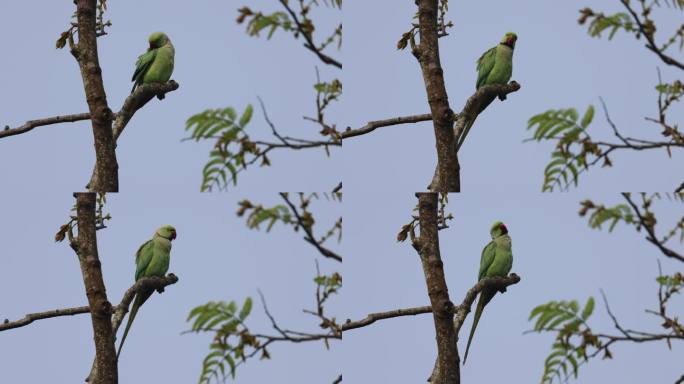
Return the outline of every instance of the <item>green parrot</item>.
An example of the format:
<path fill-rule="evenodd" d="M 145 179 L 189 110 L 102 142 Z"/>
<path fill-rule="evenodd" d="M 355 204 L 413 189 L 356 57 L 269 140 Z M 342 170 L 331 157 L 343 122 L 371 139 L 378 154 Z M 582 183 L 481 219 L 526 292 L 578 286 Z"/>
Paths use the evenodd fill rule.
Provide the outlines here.
<path fill-rule="evenodd" d="M 511 240 L 506 227 L 501 221 L 496 221 L 491 227 L 490 232 L 492 239 L 485 247 L 482 251 L 478 281 L 486 277 L 501 276 L 507 276 L 512 266 L 513 259 L 511 247 Z M 498 291 L 494 288 L 485 288 L 481 292 L 474 316 L 473 323 L 464 356 L 463 363 L 465 364 L 474 333 L 484 308 Z"/>
<path fill-rule="evenodd" d="M 149 48 L 147 52 L 139 56 L 136 64 L 136 68 L 132 78 L 134 84 L 131 93 L 135 90 L 138 85 L 157 82 L 165 82 L 169 80 L 172 74 L 174 67 L 174 60 L 175 50 L 173 45 L 167 35 L 162 32 L 154 32 L 148 38 L 149 44 Z"/>
<path fill-rule="evenodd" d="M 475 89 L 479 89 L 485 85 L 496 84 L 507 84 L 512 75 L 512 61 L 515 44 L 517 40 L 517 35 L 512 32 L 507 32 L 498 45 L 484 52 L 477 61 L 477 67 L 478 75 Z M 460 137 L 462 138 L 456 147 L 460 148 L 461 144 L 474 122 L 474 120 L 465 127 L 464 134 Z M 492 99 L 484 103 L 478 113 L 485 109 L 494 99 Z M 500 96 L 503 101 L 505 96 Z"/>
<path fill-rule="evenodd" d="M 170 225 L 165 225 L 156 230 L 153 238 L 141 245 L 136 253 L 136 266 L 135 279 L 137 281 L 144 277 L 149 277 L 156 276 L 161 277 L 165 275 L 169 268 L 170 258 L 171 243 L 176 237 L 176 229 Z M 117 352 L 117 360 L 132 323 L 140 307 L 152 294 L 154 290 L 150 289 L 148 290 L 142 290 L 137 293 L 129 315 L 128 321 Z"/>

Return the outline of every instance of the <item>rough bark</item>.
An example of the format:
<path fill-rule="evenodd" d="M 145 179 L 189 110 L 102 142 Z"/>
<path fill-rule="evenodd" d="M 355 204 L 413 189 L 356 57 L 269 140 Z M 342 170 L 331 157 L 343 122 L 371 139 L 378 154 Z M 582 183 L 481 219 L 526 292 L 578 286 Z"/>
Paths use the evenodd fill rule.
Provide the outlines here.
<path fill-rule="evenodd" d="M 119 305 L 115 307 L 111 321 L 113 329 L 113 333 L 115 336 L 119 328 L 122 323 L 125 316 L 129 312 L 129 307 L 135 296 L 141 289 L 155 289 L 160 293 L 164 291 L 165 287 L 169 285 L 174 284 L 178 281 L 178 277 L 172 273 L 171 273 L 164 277 L 148 277 L 142 278 L 126 291 Z M 98 382 L 98 377 L 97 356 L 93 361 L 89 375 L 86 377 L 85 382 L 92 383 Z M 113 341 L 117 341 L 115 337 Z"/>
<path fill-rule="evenodd" d="M 112 132 L 113 112 L 108 108 L 98 56 L 96 25 L 96 12 L 97 0 L 77 0 L 78 45 L 74 53 L 78 62 L 83 82 L 87 102 L 91 118 L 96 156 L 96 166 L 101 177 L 97 179 L 97 184 L 91 185 L 91 190 L 99 192 L 118 192 L 118 165 L 115 152 L 115 144 Z"/>
<path fill-rule="evenodd" d="M 166 93 L 171 92 L 179 88 L 179 84 L 173 80 L 163 83 L 152 83 L 139 86 L 127 97 L 121 109 L 116 115 L 114 122 L 111 129 L 113 137 L 114 148 L 116 148 L 118 139 L 134 114 L 156 95 L 160 100 L 164 98 Z M 96 164 L 91 175 L 91 178 L 86 188 L 92 191 L 96 191 L 95 186 L 99 185 L 101 180 L 101 174 Z"/>
<path fill-rule="evenodd" d="M 432 378 L 432 383 L 439 384 L 453 384 L 460 383 L 460 360 L 457 349 L 455 332 L 452 321 L 454 313 L 454 306 L 449 296 L 440 253 L 437 221 L 438 201 L 437 193 L 417 193 L 419 209 L 420 234 L 418 240 L 414 245 L 419 253 L 424 273 L 434 318 L 438 354 L 437 358 L 439 368 Z"/>
<path fill-rule="evenodd" d="M 105 285 L 103 279 L 97 247 L 95 220 L 96 198 L 95 193 L 73 193 L 76 199 L 78 223 L 78 235 L 74 247 L 78 255 L 88 302 L 90 309 L 93 328 L 96 356 L 96 364 L 101 374 L 95 384 L 114 384 L 118 383 L 117 363 L 111 317 L 113 308 L 107 298 Z"/>
<path fill-rule="evenodd" d="M 507 84 L 497 84 L 487 85 L 477 90 L 466 102 L 461 112 L 456 116 L 456 120 L 453 127 L 454 145 L 456 157 L 466 137 L 469 132 L 464 129 L 473 124 L 478 116 L 498 97 L 504 100 L 508 94 L 518 91 L 521 87 L 517 82 L 513 81 Z M 439 167 L 436 167 L 432 180 L 427 189 L 431 191 L 439 191 L 438 187 L 440 183 Z"/>
<path fill-rule="evenodd" d="M 420 39 L 417 54 L 420 64 L 432 117 L 436 141 L 440 185 L 436 186 L 435 190 L 441 192 L 460 192 L 460 168 L 455 148 L 455 142 L 452 130 L 454 115 L 450 108 L 440 61 L 438 41 L 437 19 L 438 7 L 438 0 L 417 0 L 419 21 Z"/>

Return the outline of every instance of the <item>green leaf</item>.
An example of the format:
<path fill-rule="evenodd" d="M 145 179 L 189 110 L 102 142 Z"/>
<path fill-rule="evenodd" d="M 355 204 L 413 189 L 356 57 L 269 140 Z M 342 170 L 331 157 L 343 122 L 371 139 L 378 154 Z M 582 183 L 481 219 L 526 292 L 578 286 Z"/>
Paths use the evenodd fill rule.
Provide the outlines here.
<path fill-rule="evenodd" d="M 239 123 L 240 127 L 244 128 L 249 121 L 251 120 L 253 112 L 253 108 L 251 104 L 246 107 L 246 108 L 241 117 Z"/>
<path fill-rule="evenodd" d="M 594 298 L 593 297 L 589 297 L 585 305 L 581 315 L 581 318 L 586 321 L 591 315 L 593 312 L 595 304 Z"/>
<path fill-rule="evenodd" d="M 592 122 L 594 115 L 594 109 L 593 105 L 589 105 L 582 119 L 581 124 L 580 124 L 582 128 L 586 129 L 591 122 Z"/>
<path fill-rule="evenodd" d="M 240 320 L 244 321 L 250 313 L 252 308 L 252 304 L 253 304 L 251 297 L 247 297 L 244 302 L 241 310 L 238 316 Z"/>

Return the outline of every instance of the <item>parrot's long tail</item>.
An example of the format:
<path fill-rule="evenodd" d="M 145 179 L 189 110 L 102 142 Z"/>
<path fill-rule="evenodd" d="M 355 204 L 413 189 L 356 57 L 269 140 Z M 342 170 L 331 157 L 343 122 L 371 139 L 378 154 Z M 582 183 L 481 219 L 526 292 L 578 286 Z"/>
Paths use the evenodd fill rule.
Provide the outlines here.
<path fill-rule="evenodd" d="M 136 296 L 128 319 L 127 324 L 122 337 L 119 347 L 117 351 L 117 362 L 121 351 L 122 347 L 129 331 L 133 321 L 140 307 L 145 301 L 149 298 L 153 291 L 148 293 L 146 292 L 139 292 Z"/>
<path fill-rule="evenodd" d="M 469 350 L 473 337 L 484 307 L 483 303 L 483 299 L 482 295 L 480 295 L 474 316 L 474 318 L 466 348 L 463 360 L 463 364 L 465 365 L 468 355 Z"/>
<path fill-rule="evenodd" d="M 460 136 L 456 145 L 456 151 L 458 151 L 462 145 L 466 137 L 480 113 L 486 109 L 488 105 L 496 99 L 496 95 L 482 102 L 482 105 L 479 106 L 477 113 L 474 118 L 470 122 L 466 123 L 466 125 L 463 130 Z"/>
<path fill-rule="evenodd" d="M 484 307 L 489 303 L 496 293 L 496 290 L 486 290 L 481 291 L 476 309 L 472 326 L 467 345 L 463 360 L 463 364 L 465 365 L 467 358 L 470 346 L 477 326 L 483 311 Z"/>

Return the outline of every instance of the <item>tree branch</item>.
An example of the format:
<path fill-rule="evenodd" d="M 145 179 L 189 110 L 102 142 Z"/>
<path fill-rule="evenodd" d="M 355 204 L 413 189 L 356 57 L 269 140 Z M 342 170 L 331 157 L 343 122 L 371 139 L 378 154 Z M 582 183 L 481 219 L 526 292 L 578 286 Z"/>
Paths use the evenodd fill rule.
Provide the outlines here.
<path fill-rule="evenodd" d="M 657 236 L 652 225 L 647 225 L 646 219 L 644 217 L 638 207 L 631 199 L 629 193 L 622 192 L 622 194 L 625 199 L 631 207 L 635 213 L 641 225 L 647 232 L 646 240 L 656 246 L 665 256 L 676 259 L 684 263 L 684 256 L 665 246 L 662 241 L 658 240 Z"/>
<path fill-rule="evenodd" d="M 293 203 L 288 199 L 287 193 L 281 192 L 280 195 L 285 202 L 293 213 L 300 226 L 305 232 L 304 240 L 314 246 L 324 257 L 331 258 L 339 262 L 342 262 L 342 257 L 333 251 L 321 245 L 315 238 L 312 231 L 310 226 L 305 224 L 303 219 L 300 215 L 297 209 Z"/>
<path fill-rule="evenodd" d="M 621 2 L 625 7 L 631 15 L 638 27 L 640 32 L 645 38 L 647 41 L 646 48 L 650 50 L 656 54 L 665 64 L 677 67 L 678 68 L 684 70 L 684 63 L 678 61 L 666 54 L 665 54 L 663 49 L 659 49 L 654 39 L 654 32 L 649 34 L 646 27 L 643 23 L 634 9 L 630 5 L 629 0 L 621 0 Z"/>
<path fill-rule="evenodd" d="M 119 305 L 115 307 L 115 309 L 111 320 L 114 336 L 116 334 L 134 298 L 136 293 L 143 289 L 154 289 L 161 294 L 166 286 L 174 284 L 178 281 L 178 277 L 172 273 L 171 273 L 163 277 L 144 277 L 139 280 L 125 292 Z M 91 370 L 84 382 L 94 383 L 98 383 L 98 375 L 97 360 L 95 360 L 91 366 Z M 114 341 L 117 340 L 115 336 Z"/>
<path fill-rule="evenodd" d="M 21 126 L 14 128 L 10 128 L 9 126 L 5 126 L 4 130 L 0 132 L 0 138 L 16 135 L 28 132 L 37 127 L 68 122 L 75 122 L 90 119 L 90 113 L 81 113 L 79 114 L 56 116 L 42 119 L 30 120 Z"/>
<path fill-rule="evenodd" d="M 113 328 L 115 334 L 123 317 L 127 312 L 135 293 L 143 287 L 143 286 L 156 289 L 162 288 L 168 285 L 176 283 L 178 279 L 175 275 L 171 274 L 165 278 L 155 277 L 151 277 L 143 278 L 134 284 L 125 294 L 120 304 L 114 307 Z M 23 318 L 19 320 L 11 322 L 6 318 L 0 326 L 1 331 L 27 326 L 37 320 L 66 316 L 71 316 L 81 314 L 90 313 L 90 306 L 82 306 L 78 307 L 66 308 L 28 314 Z M 120 315 L 118 322 L 114 320 Z"/>
<path fill-rule="evenodd" d="M 115 152 L 115 143 L 112 133 L 112 123 L 113 115 L 107 104 L 106 95 L 104 88 L 101 69 L 99 65 L 97 46 L 96 18 L 97 0 L 77 0 L 78 44 L 73 52 L 78 62 L 83 81 L 84 90 L 91 118 L 96 156 L 96 167 L 101 177 L 96 184 L 92 184 L 91 191 L 102 192 L 118 192 L 118 165 Z"/>
<path fill-rule="evenodd" d="M 438 197 L 436 193 L 415 193 L 418 199 L 419 211 L 420 234 L 414 246 L 420 256 L 433 314 L 436 333 L 436 339 L 438 352 L 437 361 L 438 368 L 432 377 L 434 384 L 447 384 L 460 383 L 460 360 L 457 349 L 455 332 L 452 322 L 454 311 L 454 306 L 449 296 L 440 253 L 437 223 Z"/>
<path fill-rule="evenodd" d="M 345 323 L 341 325 L 341 331 L 347 331 L 353 329 L 361 328 L 372 324 L 379 320 L 387 319 L 405 316 L 413 316 L 421 314 L 432 313 L 432 306 L 423 306 L 421 307 L 417 307 L 392 310 L 384 312 L 370 313 L 363 319 L 357 321 L 353 321 L 348 318 Z"/>
<path fill-rule="evenodd" d="M 174 91 L 179 88 L 179 84 L 173 80 L 163 83 L 152 83 L 139 86 L 125 99 L 120 111 L 116 114 L 116 118 L 112 126 L 114 145 L 116 148 L 118 139 L 129 122 L 135 113 L 140 109 L 154 97 L 163 99 L 166 93 Z M 94 190 L 93 186 L 98 185 L 100 176 L 100 172 L 96 166 L 93 170 L 90 181 L 86 186 L 90 191 Z"/>
<path fill-rule="evenodd" d="M 458 340 L 458 334 L 477 296 L 482 290 L 489 287 L 498 289 L 501 293 L 505 292 L 508 286 L 516 284 L 520 282 L 520 278 L 516 273 L 512 273 L 508 276 L 504 277 L 487 277 L 477 282 L 466 294 L 461 304 L 456 307 L 456 313 L 453 321 L 456 332 L 456 337 Z"/>
<path fill-rule="evenodd" d="M 420 43 L 415 52 L 420 64 L 433 122 L 438 162 L 437 167 L 440 181 L 434 185 L 434 191 L 445 192 L 460 192 L 460 167 L 455 149 L 455 142 L 452 130 L 454 119 L 454 114 L 449 105 L 439 54 L 437 17 L 438 9 L 438 0 L 417 0 L 420 37 Z"/>
<path fill-rule="evenodd" d="M 3 324 L 0 324 L 0 331 L 4 331 L 29 325 L 36 320 L 65 316 L 71 316 L 90 312 L 90 308 L 86 306 L 72 308 L 58 309 L 42 312 L 32 313 L 28 314 L 23 318 L 19 320 L 11 322 L 7 319 L 4 320 Z"/>
<path fill-rule="evenodd" d="M 455 145 L 455 152 L 457 154 L 464 142 L 469 131 L 469 127 L 472 127 L 477 117 L 498 97 L 503 100 L 509 94 L 517 91 L 522 87 L 517 82 L 513 81 L 507 84 L 492 84 L 484 86 L 477 90 L 466 102 L 461 112 L 457 115 L 453 130 Z M 440 178 L 438 168 L 436 168 L 431 182 L 427 190 L 437 191 L 437 187 L 440 183 Z"/>
<path fill-rule="evenodd" d="M 520 277 L 514 273 L 507 277 L 491 277 L 483 279 L 474 285 L 467 293 L 461 305 L 455 307 L 455 311 L 454 324 L 458 339 L 458 332 L 463 324 L 478 293 L 487 287 L 503 289 L 510 285 L 516 284 L 520 281 Z M 413 316 L 421 314 L 432 313 L 432 306 L 423 306 L 419 307 L 406 308 L 368 314 L 364 319 L 354 321 L 347 319 L 345 323 L 341 325 L 341 330 L 345 331 L 364 327 L 372 324 L 379 320 L 408 316 Z"/>
<path fill-rule="evenodd" d="M 306 42 L 303 46 L 308 49 L 316 55 L 323 63 L 334 66 L 342 70 L 342 64 L 338 61 L 327 55 L 321 52 L 321 51 L 315 44 L 312 39 L 310 32 L 308 32 L 308 29 L 303 26 L 300 21 L 296 14 L 288 4 L 288 1 L 284 0 L 278 0 L 287 11 L 295 23 L 296 27 L 299 32 L 304 38 Z"/>
<path fill-rule="evenodd" d="M 114 334 L 111 321 L 112 307 L 107 298 L 105 285 L 103 279 L 100 261 L 98 255 L 95 222 L 95 214 L 96 198 L 95 193 L 73 193 L 76 200 L 76 205 L 78 221 L 78 233 L 76 241 L 71 244 L 77 253 L 81 268 L 93 326 L 96 357 L 95 355 L 97 370 L 102 373 L 97 384 L 118 384 L 118 377 L 116 355 L 114 343 Z"/>
<path fill-rule="evenodd" d="M 174 80 L 164 83 L 157 83 L 145 84 L 138 86 L 134 92 L 127 97 L 120 111 L 113 115 L 114 121 L 112 128 L 114 140 L 116 141 L 134 114 L 155 96 L 162 97 L 167 93 L 178 89 L 179 85 Z M 70 122 L 74 122 L 91 119 L 90 112 L 56 116 L 28 121 L 19 127 L 11 128 L 7 125 L 0 133 L 0 138 L 22 134 L 30 131 L 37 127 Z"/>
<path fill-rule="evenodd" d="M 357 129 L 353 129 L 349 127 L 343 132 L 341 134 L 341 138 L 344 139 L 363 135 L 371 132 L 378 128 L 396 125 L 421 122 L 424 121 L 432 121 L 432 114 L 422 114 L 420 115 L 404 116 L 381 120 L 371 121 L 362 127 Z"/>

